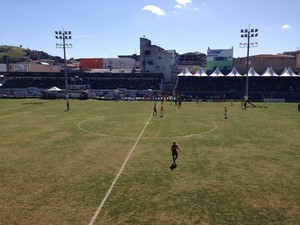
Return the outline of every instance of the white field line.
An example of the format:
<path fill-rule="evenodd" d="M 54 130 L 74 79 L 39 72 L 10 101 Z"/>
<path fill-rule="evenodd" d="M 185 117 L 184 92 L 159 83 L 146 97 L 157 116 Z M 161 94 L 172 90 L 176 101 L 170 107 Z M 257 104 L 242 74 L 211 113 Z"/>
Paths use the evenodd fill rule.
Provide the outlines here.
<path fill-rule="evenodd" d="M 213 121 L 208 120 L 204 119 L 201 120 L 207 121 L 213 124 L 214 126 L 213 128 L 207 131 L 205 131 L 200 133 L 185 135 L 175 137 L 178 138 L 182 138 L 180 137 L 184 138 L 187 138 L 199 136 L 204 135 L 210 133 L 214 131 L 218 128 L 217 124 Z"/>
<path fill-rule="evenodd" d="M 135 143 L 129 153 L 123 164 L 115 178 L 112 183 L 106 194 L 101 203 L 96 211 L 89 224 L 89 225 L 93 225 L 98 216 L 101 211 L 102 208 L 110 194 L 117 181 L 124 169 L 133 152 L 137 145 L 144 132 L 150 121 L 153 116 L 152 113 L 144 127 Z"/>

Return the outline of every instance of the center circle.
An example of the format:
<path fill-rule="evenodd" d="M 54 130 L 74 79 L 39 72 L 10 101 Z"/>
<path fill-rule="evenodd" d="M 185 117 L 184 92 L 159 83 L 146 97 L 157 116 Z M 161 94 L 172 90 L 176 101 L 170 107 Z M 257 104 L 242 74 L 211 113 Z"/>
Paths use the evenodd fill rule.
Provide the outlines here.
<path fill-rule="evenodd" d="M 217 129 L 217 124 L 212 121 L 204 119 L 198 119 L 196 121 L 190 118 L 185 118 L 189 124 L 187 124 L 183 127 L 178 127 L 179 125 L 177 123 L 178 118 L 175 117 L 171 118 L 171 117 L 161 123 L 156 121 L 153 118 L 146 131 L 142 138 L 143 139 L 158 139 L 181 138 L 187 138 L 198 137 L 212 132 Z M 140 130 L 132 130 L 131 127 L 134 122 L 142 128 L 143 126 L 142 121 L 140 122 L 129 117 L 125 121 L 124 119 L 106 116 L 98 116 L 100 117 L 89 118 L 85 120 L 78 122 L 77 127 L 82 131 L 86 133 L 103 137 L 113 137 L 133 139 L 138 138 Z M 166 130 L 171 130 L 172 136 L 167 134 Z M 155 126 L 154 128 L 150 126 Z M 114 129 L 116 127 L 119 129 Z"/>

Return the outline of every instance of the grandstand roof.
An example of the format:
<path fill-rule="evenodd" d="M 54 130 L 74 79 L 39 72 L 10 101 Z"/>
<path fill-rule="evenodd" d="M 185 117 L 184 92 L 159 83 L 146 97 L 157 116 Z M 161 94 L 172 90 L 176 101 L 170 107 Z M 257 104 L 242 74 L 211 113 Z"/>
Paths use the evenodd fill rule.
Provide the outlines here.
<path fill-rule="evenodd" d="M 213 77 L 221 77 L 225 76 L 232 77 L 236 77 L 243 76 L 243 75 L 239 73 L 235 67 L 232 70 L 229 74 L 225 75 L 220 71 L 218 67 L 217 67 L 213 73 L 208 75 L 200 66 L 200 68 L 194 75 L 189 71 L 188 67 L 185 67 L 180 74 L 176 75 L 178 76 L 182 76 L 189 77 L 189 76 L 202 77 L 208 76 Z M 299 75 L 295 74 L 291 68 L 292 67 L 285 68 L 283 72 L 280 75 L 276 73 L 275 72 L 272 67 L 267 67 L 266 71 L 262 74 L 258 74 L 255 70 L 254 67 L 251 66 L 248 71 L 248 76 L 263 77 L 277 77 L 281 76 L 286 77 L 300 77 Z"/>
<path fill-rule="evenodd" d="M 238 76 L 243 76 L 236 70 L 235 66 L 230 73 L 225 76 L 233 77 Z"/>
<path fill-rule="evenodd" d="M 248 72 L 248 76 L 261 76 L 255 71 L 254 67 L 251 66 Z"/>
<path fill-rule="evenodd" d="M 297 75 L 292 71 L 291 67 L 287 67 L 289 68 L 285 68 L 284 70 L 280 75 L 280 76 L 284 77 L 297 76 L 295 77 L 299 76 Z"/>
<path fill-rule="evenodd" d="M 215 77 L 217 77 L 224 76 L 224 74 L 222 74 L 218 67 L 217 67 L 213 73 L 208 76 Z"/>
<path fill-rule="evenodd" d="M 193 75 L 196 76 L 208 76 L 204 71 L 201 66 L 200 69 Z"/>
<path fill-rule="evenodd" d="M 275 73 L 272 67 L 267 67 L 266 71 L 260 76 L 262 76 L 266 77 L 267 76 L 277 76 L 279 75 Z"/>
<path fill-rule="evenodd" d="M 185 67 L 184 71 L 183 69 L 181 73 L 176 76 L 193 76 L 193 74 L 189 71 L 188 67 Z"/>
<path fill-rule="evenodd" d="M 55 86 L 54 86 L 46 91 L 51 92 L 56 92 L 61 91 L 61 89 Z"/>

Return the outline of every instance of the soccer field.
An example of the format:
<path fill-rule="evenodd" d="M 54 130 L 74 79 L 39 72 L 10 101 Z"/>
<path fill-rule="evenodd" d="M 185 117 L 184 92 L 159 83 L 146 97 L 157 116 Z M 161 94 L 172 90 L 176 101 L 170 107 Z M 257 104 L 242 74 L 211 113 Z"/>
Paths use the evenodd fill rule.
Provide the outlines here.
<path fill-rule="evenodd" d="M 153 102 L 122 102 L 87 100 L 70 100 L 70 110 L 66 112 L 66 101 L 29 99 L 16 100 L 0 99 L 0 225 L 15 225 L 122 225 L 127 224 L 142 225 L 187 225 L 191 224 L 202 225 L 267 225 L 300 224 L 300 114 L 295 103 L 254 103 L 259 106 L 267 106 L 241 110 L 240 103 L 202 103 L 200 107 L 193 102 L 183 102 L 182 108 L 178 108 L 168 102 L 164 102 L 164 116 L 160 118 L 160 103 L 158 102 L 158 116 L 152 116 Z M 177 168 L 171 171 L 168 167 L 172 164 L 171 147 L 174 140 L 181 149 L 177 162 Z M 228 119 L 224 119 L 224 106 L 228 107 Z"/>

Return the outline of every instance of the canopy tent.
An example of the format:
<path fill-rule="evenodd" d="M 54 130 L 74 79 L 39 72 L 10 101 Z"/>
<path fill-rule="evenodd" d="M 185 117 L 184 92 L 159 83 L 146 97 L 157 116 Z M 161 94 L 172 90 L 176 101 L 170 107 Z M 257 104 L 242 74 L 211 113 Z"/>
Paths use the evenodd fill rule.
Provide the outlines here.
<path fill-rule="evenodd" d="M 272 67 L 267 67 L 266 71 L 260 76 L 267 77 L 273 76 L 277 76 L 279 75 L 275 73 Z"/>
<path fill-rule="evenodd" d="M 221 72 L 218 67 L 217 67 L 213 73 L 208 76 L 213 77 L 219 77 L 224 76 Z"/>
<path fill-rule="evenodd" d="M 59 87 L 54 86 L 46 91 L 51 92 L 58 92 L 62 90 L 58 88 Z"/>
<path fill-rule="evenodd" d="M 205 76 L 208 76 L 204 71 L 201 66 L 200 69 L 193 75 L 196 76 L 201 76 L 199 77 L 203 76 L 201 77 Z"/>
<path fill-rule="evenodd" d="M 233 67 L 232 71 L 228 74 L 225 76 L 232 77 L 236 77 L 243 76 L 235 69 L 237 68 Z"/>
<path fill-rule="evenodd" d="M 185 67 L 184 71 L 183 69 L 181 73 L 176 76 L 193 76 L 193 74 L 189 71 L 188 67 Z"/>
<path fill-rule="evenodd" d="M 198 71 L 193 75 L 189 70 L 187 66 L 177 76 L 194 77 L 208 77 L 206 76 L 213 77 L 225 77 L 223 76 L 230 77 L 241 77 L 246 75 L 247 74 L 244 75 L 240 74 L 234 66 L 230 73 L 226 75 L 222 74 L 222 73 L 218 67 L 215 69 L 213 73 L 209 74 L 205 73 L 202 67 L 200 67 Z M 299 75 L 295 74 L 291 68 L 292 67 L 285 68 L 283 72 L 280 75 L 275 72 L 272 67 L 267 67 L 267 68 L 263 74 L 259 74 L 255 71 L 254 67 L 251 66 L 248 71 L 248 76 L 261 77 L 300 77 Z"/>
<path fill-rule="evenodd" d="M 279 76 L 277 73 L 276 74 L 272 67 L 269 68 L 269 73 L 273 75 L 274 76 Z"/>
<path fill-rule="evenodd" d="M 255 69 L 251 66 L 248 72 L 248 76 L 260 76 L 255 70 Z"/>
<path fill-rule="evenodd" d="M 292 71 L 291 67 L 287 67 L 289 68 L 285 68 L 284 71 L 279 75 L 282 77 L 297 77 L 297 75 Z"/>

